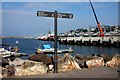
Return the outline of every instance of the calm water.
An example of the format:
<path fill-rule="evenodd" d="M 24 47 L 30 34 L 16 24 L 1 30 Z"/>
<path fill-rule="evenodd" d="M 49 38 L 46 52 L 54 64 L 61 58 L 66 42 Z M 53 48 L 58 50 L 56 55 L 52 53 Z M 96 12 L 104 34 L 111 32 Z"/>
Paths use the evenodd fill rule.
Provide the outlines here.
<path fill-rule="evenodd" d="M 69 49 L 70 47 L 75 51 L 71 54 L 74 55 L 79 54 L 84 55 L 99 54 L 110 54 L 110 55 L 118 53 L 119 55 L 120 53 L 120 48 L 110 47 L 104 47 L 90 46 L 77 46 L 73 45 L 75 46 L 71 45 L 59 45 L 59 42 L 58 44 L 58 48 L 61 49 Z M 25 39 L 11 38 L 4 38 L 6 39 L 2 39 L 2 43 L 6 44 L 10 44 L 11 45 L 16 46 L 16 45 L 19 47 L 19 51 L 24 53 L 31 54 L 35 53 L 35 48 L 36 48 L 42 44 L 46 43 L 50 43 L 52 46 L 53 48 L 54 46 L 54 42 L 44 41 L 37 40 L 33 39 Z M 16 44 L 16 41 L 18 41 L 18 43 Z"/>

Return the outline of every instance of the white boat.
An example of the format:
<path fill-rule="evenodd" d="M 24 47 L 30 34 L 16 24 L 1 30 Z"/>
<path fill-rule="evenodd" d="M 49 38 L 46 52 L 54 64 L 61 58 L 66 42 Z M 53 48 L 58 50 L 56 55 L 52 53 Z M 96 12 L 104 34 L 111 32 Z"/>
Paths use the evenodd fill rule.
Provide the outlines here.
<path fill-rule="evenodd" d="M 48 38 L 48 36 L 47 35 L 43 35 L 43 36 L 36 38 L 39 40 L 47 40 Z"/>
<path fill-rule="evenodd" d="M 27 55 L 23 53 L 13 52 L 3 49 L 5 48 L 0 48 L 0 55 L 5 58 L 5 57 L 9 57 L 13 56 L 17 57 L 18 56 L 27 56 Z"/>
<path fill-rule="evenodd" d="M 3 49 L 5 48 L 0 48 L 0 55 L 3 57 L 10 57 L 11 55 L 10 51 Z"/>
<path fill-rule="evenodd" d="M 35 53 L 41 53 L 50 54 L 54 54 L 54 48 L 51 48 L 50 44 L 43 44 L 45 45 L 41 45 L 45 48 L 38 47 L 40 48 L 37 48 Z M 67 53 L 72 53 L 74 51 L 70 48 L 68 49 L 58 49 L 57 52 L 58 54 Z"/>
<path fill-rule="evenodd" d="M 48 34 L 45 35 L 44 33 L 43 36 L 36 38 L 39 40 L 43 40 L 44 41 L 49 40 L 53 41 L 54 39 L 54 33 L 51 33 L 49 30 Z"/>

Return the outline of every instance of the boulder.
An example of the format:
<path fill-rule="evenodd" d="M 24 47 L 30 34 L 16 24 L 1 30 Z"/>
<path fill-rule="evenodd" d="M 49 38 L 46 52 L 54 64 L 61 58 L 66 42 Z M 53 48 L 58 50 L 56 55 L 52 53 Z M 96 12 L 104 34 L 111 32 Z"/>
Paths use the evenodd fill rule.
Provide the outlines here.
<path fill-rule="evenodd" d="M 93 59 L 86 61 L 86 64 L 88 68 L 95 67 L 104 66 L 104 59 L 101 57 L 97 57 L 99 58 Z"/>
<path fill-rule="evenodd" d="M 7 69 L 7 68 L 1 67 L 1 72 L 2 70 L 1 75 L 1 77 L 7 77 L 8 70 Z"/>
<path fill-rule="evenodd" d="M 76 56 L 75 54 L 75 59 L 81 60 L 85 60 L 83 61 L 88 60 L 98 58 L 98 56 L 92 55 L 93 56 L 87 55 L 89 56 L 85 56 L 78 54 Z"/>
<path fill-rule="evenodd" d="M 89 56 L 85 56 L 78 54 L 76 56 L 75 54 L 75 59 L 77 63 L 78 63 L 81 68 L 87 68 L 86 61 L 93 59 L 95 59 L 99 57 L 95 55 Z"/>
<path fill-rule="evenodd" d="M 8 59 L 6 59 L 1 56 L 0 57 L 0 67 L 2 64 L 2 67 L 6 67 L 4 66 L 9 65 L 9 63 Z"/>
<path fill-rule="evenodd" d="M 58 62 L 58 71 L 68 71 L 76 69 L 81 69 L 78 64 L 75 60 L 74 57 L 73 58 L 70 54 L 66 54 L 62 57 L 64 58 L 61 58 Z"/>
<path fill-rule="evenodd" d="M 52 72 L 50 73 L 54 72 L 54 65 L 49 65 L 48 67 L 48 71 L 47 72 L 49 73 Z"/>
<path fill-rule="evenodd" d="M 52 58 L 48 57 L 47 55 L 43 53 L 38 53 L 40 54 L 36 54 L 29 57 L 29 60 L 35 61 L 42 62 L 46 65 L 49 66 L 47 65 L 53 64 L 53 62 Z"/>
<path fill-rule="evenodd" d="M 1 70 L 0 77 L 6 77 L 14 75 L 15 71 L 14 65 L 8 65 L 4 67 L 0 67 L 0 72 Z"/>
<path fill-rule="evenodd" d="M 108 54 L 102 54 L 102 58 L 103 57 L 105 64 L 108 60 L 109 62 L 112 58 L 113 57 Z"/>
<path fill-rule="evenodd" d="M 15 69 L 15 76 L 23 76 L 34 75 L 43 73 L 47 73 L 48 68 L 45 66 L 47 65 L 45 65 L 41 62 L 37 62 L 28 60 L 24 60 L 26 61 L 20 66 L 16 66 Z"/>
<path fill-rule="evenodd" d="M 80 54 L 76 54 L 78 55 L 75 55 L 75 59 L 79 60 L 83 60 L 83 56 L 80 55 Z"/>
<path fill-rule="evenodd" d="M 110 61 L 106 62 L 106 66 L 109 67 L 120 66 L 120 55 L 118 54 L 116 54 Z"/>
<path fill-rule="evenodd" d="M 86 68 L 85 62 L 87 61 L 85 60 L 81 60 L 75 59 L 78 64 L 81 68 Z"/>
<path fill-rule="evenodd" d="M 48 69 L 51 70 L 52 70 L 54 65 L 49 65 Z"/>
<path fill-rule="evenodd" d="M 12 62 L 9 58 L 9 63 L 10 65 L 19 66 L 23 64 L 25 60 L 19 59 L 21 58 L 17 58 L 13 61 Z"/>
<path fill-rule="evenodd" d="M 7 72 L 7 76 L 11 76 L 14 75 L 15 71 L 14 65 L 8 65 L 6 66 Z"/>
<path fill-rule="evenodd" d="M 102 55 L 98 54 L 92 54 L 92 56 L 102 57 Z"/>

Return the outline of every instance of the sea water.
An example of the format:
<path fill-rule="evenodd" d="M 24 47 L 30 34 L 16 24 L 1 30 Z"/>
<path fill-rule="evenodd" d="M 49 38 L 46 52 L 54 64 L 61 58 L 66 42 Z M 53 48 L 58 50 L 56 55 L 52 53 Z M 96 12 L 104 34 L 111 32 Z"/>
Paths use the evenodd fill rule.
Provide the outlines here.
<path fill-rule="evenodd" d="M 27 55 L 35 54 L 36 47 L 37 49 L 40 45 L 45 44 L 51 44 L 52 47 L 54 47 L 54 42 L 48 41 L 42 41 L 35 39 L 30 39 L 16 38 L 4 38 L 3 40 L 2 38 L 2 43 L 7 44 L 14 46 L 18 46 L 19 48 L 19 52 L 29 54 Z M 59 44 L 58 42 L 58 48 L 61 49 L 69 49 L 71 47 L 74 51 L 74 52 L 70 54 L 73 55 L 73 56 L 77 54 L 84 55 L 101 54 L 107 54 L 111 55 L 116 54 L 120 54 L 120 48 L 112 47 L 104 47 L 90 46 L 86 46 L 72 45 L 67 45 Z M 25 59 L 26 59 L 30 56 L 26 57 L 22 57 Z"/>

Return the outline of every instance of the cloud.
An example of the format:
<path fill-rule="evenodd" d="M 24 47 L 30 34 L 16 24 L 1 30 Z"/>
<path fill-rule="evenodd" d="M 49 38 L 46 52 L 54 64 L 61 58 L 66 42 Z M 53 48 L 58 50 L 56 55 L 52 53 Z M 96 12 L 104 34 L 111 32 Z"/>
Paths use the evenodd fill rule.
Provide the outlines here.
<path fill-rule="evenodd" d="M 14 10 L 2 10 L 2 12 L 9 13 L 19 14 L 23 14 L 30 15 L 34 13 L 26 11 Z"/>
<path fill-rule="evenodd" d="M 70 7 L 63 4 L 56 3 L 52 2 L 54 3 L 48 2 L 45 3 L 43 2 L 38 3 L 34 2 L 27 2 L 25 3 L 24 1 L 24 5 L 22 2 L 22 6 L 21 4 L 20 7 L 17 7 L 15 6 L 20 4 L 18 3 L 16 5 L 16 3 L 13 5 L 5 4 L 4 3 L 3 8 L 4 9 L 0 10 L 0 12 L 9 13 L 13 13 L 11 14 L 15 13 L 13 14 L 19 14 L 30 15 L 33 14 L 31 15 L 36 14 L 34 13 L 39 10 L 43 10 L 47 11 L 45 10 L 49 11 L 62 10 L 64 8 L 68 9 Z"/>
<path fill-rule="evenodd" d="M 56 4 L 51 2 L 49 2 L 43 3 L 45 2 L 38 3 L 35 2 L 31 3 L 27 3 L 21 8 L 25 9 L 29 10 L 28 9 L 41 10 L 51 10 L 51 11 L 59 9 L 68 8 L 67 6 L 57 3 Z"/>
<path fill-rule="evenodd" d="M 2 2 L 88 2 L 90 0 L 2 0 Z M 93 0 L 91 1 L 98 2 L 119 2 L 119 0 Z"/>

